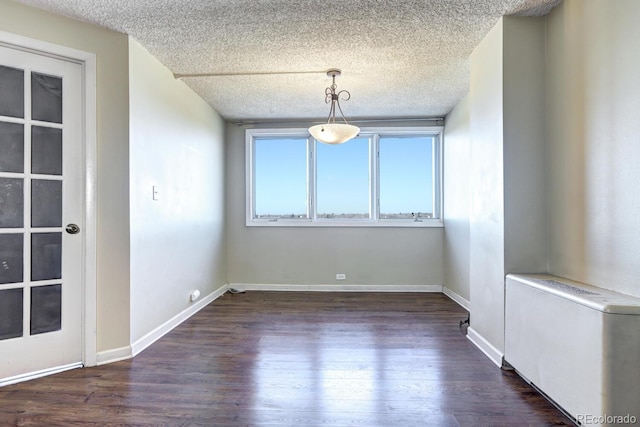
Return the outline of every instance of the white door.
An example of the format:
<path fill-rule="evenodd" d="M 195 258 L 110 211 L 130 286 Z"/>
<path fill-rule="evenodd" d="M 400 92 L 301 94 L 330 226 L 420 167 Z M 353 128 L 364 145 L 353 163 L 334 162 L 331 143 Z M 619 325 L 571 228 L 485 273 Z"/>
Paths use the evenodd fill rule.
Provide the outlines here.
<path fill-rule="evenodd" d="M 0 46 L 0 383 L 82 365 L 83 261 L 83 160 L 82 65 L 7 47 Z"/>

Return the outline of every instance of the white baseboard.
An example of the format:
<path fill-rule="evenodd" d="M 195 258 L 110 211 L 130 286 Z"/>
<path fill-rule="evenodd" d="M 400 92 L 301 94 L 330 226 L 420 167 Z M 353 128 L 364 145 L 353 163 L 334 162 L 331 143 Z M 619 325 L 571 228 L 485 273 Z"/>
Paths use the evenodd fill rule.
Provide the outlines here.
<path fill-rule="evenodd" d="M 239 291 L 305 291 L 328 292 L 425 292 L 438 293 L 442 292 L 443 285 L 370 285 L 348 284 L 315 284 L 311 285 L 307 284 L 267 284 L 245 283 L 228 283 L 229 289 L 235 289 Z"/>
<path fill-rule="evenodd" d="M 130 345 L 97 353 L 97 365 L 102 365 L 132 358 L 141 352 L 163 336 L 213 301 L 225 293 L 228 289 L 226 284 L 205 297 L 196 302 L 182 312 L 178 314 Z"/>
<path fill-rule="evenodd" d="M 468 310 L 469 302 L 442 285 L 370 285 L 348 284 L 267 284 L 245 283 L 230 283 L 219 288 L 133 343 L 129 346 L 97 352 L 97 364 L 102 365 L 132 358 L 138 354 L 210 303 L 221 296 L 230 289 L 235 289 L 239 291 L 288 291 L 345 292 L 410 292 L 443 293 Z M 482 350 L 488 355 L 486 351 Z"/>
<path fill-rule="evenodd" d="M 80 362 L 76 363 L 60 366 L 29 373 L 17 375 L 12 377 L 4 378 L 0 379 L 0 387 L 6 386 L 17 383 L 21 382 L 35 379 L 50 375 L 56 374 L 62 372 L 72 369 L 80 368 L 84 365 Z"/>
<path fill-rule="evenodd" d="M 495 347 L 488 341 L 471 327 L 467 328 L 467 338 L 489 358 L 497 367 L 501 368 L 503 363 L 503 358 L 504 354 Z"/>
<path fill-rule="evenodd" d="M 443 286 L 442 291 L 443 293 L 470 313 L 470 302 L 455 292 L 445 286 Z"/>
<path fill-rule="evenodd" d="M 229 289 L 225 284 L 208 295 L 194 303 L 185 310 L 175 316 L 131 344 L 132 356 L 134 357 L 162 337 L 199 311 L 205 307 L 210 303 L 224 294 Z"/>
<path fill-rule="evenodd" d="M 129 359 L 133 357 L 131 345 L 123 347 L 97 352 L 96 356 L 97 366 Z"/>

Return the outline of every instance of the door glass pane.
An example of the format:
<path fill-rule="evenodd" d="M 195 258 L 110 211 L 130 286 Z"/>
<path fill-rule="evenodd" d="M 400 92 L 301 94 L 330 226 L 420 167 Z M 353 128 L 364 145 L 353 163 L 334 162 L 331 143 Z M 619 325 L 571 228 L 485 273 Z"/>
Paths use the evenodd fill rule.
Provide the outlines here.
<path fill-rule="evenodd" d="M 0 290 L 0 340 L 2 340 L 19 337 L 23 336 L 23 288 L 15 289 Z"/>
<path fill-rule="evenodd" d="M 433 218 L 433 196 L 434 192 L 433 173 L 433 144 L 434 138 L 430 136 L 412 136 L 410 137 L 381 137 L 379 144 L 379 156 L 380 170 L 379 174 L 380 190 L 380 219 L 388 219 Z"/>
<path fill-rule="evenodd" d="M 10 178 L 0 178 L 0 228 L 22 228 L 24 225 L 24 184 L 22 179 Z"/>
<path fill-rule="evenodd" d="M 62 129 L 51 128 L 36 126 L 32 126 L 32 172 L 37 174 L 62 175 Z"/>
<path fill-rule="evenodd" d="M 32 182 L 32 212 L 31 223 L 32 227 L 58 227 L 62 226 L 62 182 L 49 180 L 34 180 Z"/>
<path fill-rule="evenodd" d="M 31 288 L 31 325 L 30 329 L 31 335 L 56 331 L 61 329 L 61 284 L 52 285 Z"/>
<path fill-rule="evenodd" d="M 23 251 L 24 245 L 24 241 L 23 234 L 0 234 L 0 284 L 15 283 L 23 282 L 23 277 L 24 255 Z"/>
<path fill-rule="evenodd" d="M 31 237 L 31 281 L 57 279 L 61 279 L 61 256 L 62 234 L 53 232 L 55 233 L 34 233 Z"/>
<path fill-rule="evenodd" d="M 0 122 L 0 172 L 13 172 L 20 173 L 24 172 L 24 125 L 16 123 Z"/>
<path fill-rule="evenodd" d="M 31 76 L 32 90 L 32 119 L 42 121 L 57 123 L 62 123 L 62 80 L 61 78 L 33 72 Z"/>
<path fill-rule="evenodd" d="M 370 182 L 369 138 L 358 138 L 341 145 L 332 145 L 316 143 L 317 161 L 316 173 L 317 177 L 317 218 L 348 219 L 356 219 L 369 218 Z"/>
<path fill-rule="evenodd" d="M 24 71 L 19 69 L 12 68 L 4 66 L 0 66 L 0 115 L 20 118 L 24 118 Z"/>

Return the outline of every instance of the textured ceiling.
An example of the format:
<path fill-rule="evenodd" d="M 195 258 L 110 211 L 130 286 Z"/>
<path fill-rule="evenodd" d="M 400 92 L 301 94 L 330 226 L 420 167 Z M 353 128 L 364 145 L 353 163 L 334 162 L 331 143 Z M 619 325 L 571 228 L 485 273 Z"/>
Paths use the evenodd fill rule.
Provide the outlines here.
<path fill-rule="evenodd" d="M 468 56 L 502 15 L 536 16 L 548 13 L 561 0 L 345 0 L 340 2 L 308 0 L 20 0 L 20 2 L 129 34 L 176 74 L 299 71 L 325 70 L 334 67 L 342 69 L 342 76 L 337 79 L 338 90 L 345 89 L 351 92 L 351 99 L 341 105 L 347 118 L 380 118 L 429 117 L 446 115 L 468 91 Z M 324 74 L 302 74 L 184 78 L 184 82 L 199 94 L 224 117 L 230 120 L 279 119 L 324 119 L 328 113 L 328 107 L 324 102 L 324 90 L 332 81 Z"/>

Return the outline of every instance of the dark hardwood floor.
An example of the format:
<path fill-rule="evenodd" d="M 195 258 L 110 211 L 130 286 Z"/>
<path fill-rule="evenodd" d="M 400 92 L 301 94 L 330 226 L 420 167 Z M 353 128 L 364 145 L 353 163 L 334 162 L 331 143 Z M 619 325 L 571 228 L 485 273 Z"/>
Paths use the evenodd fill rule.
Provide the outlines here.
<path fill-rule="evenodd" d="M 574 425 L 515 374 L 498 369 L 467 340 L 458 323 L 466 317 L 466 312 L 442 294 L 402 294 L 249 292 L 244 294 L 224 295 L 133 359 L 99 367 L 73 370 L 49 377 L 0 388 L 0 426 L 117 426 L 383 426 L 525 426 Z"/>

